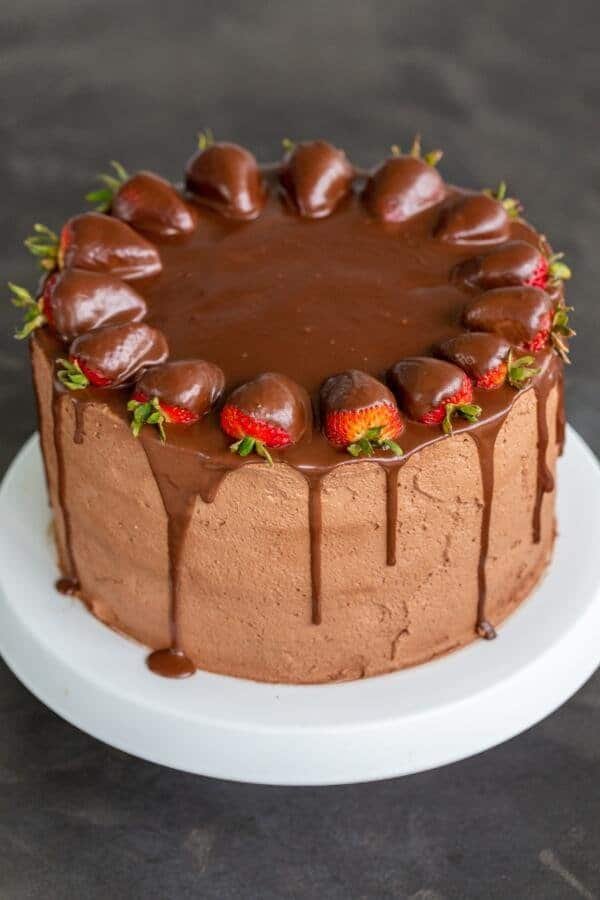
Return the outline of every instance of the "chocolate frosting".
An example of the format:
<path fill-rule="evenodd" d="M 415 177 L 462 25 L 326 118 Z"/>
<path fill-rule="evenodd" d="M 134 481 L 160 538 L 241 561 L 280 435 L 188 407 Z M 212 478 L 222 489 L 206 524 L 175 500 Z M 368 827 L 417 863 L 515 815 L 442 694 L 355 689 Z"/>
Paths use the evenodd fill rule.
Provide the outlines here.
<path fill-rule="evenodd" d="M 68 220 L 61 233 L 61 242 L 64 246 L 62 261 L 62 267 L 67 268 L 76 267 L 95 271 L 110 272 L 116 276 L 128 280 L 147 277 L 160 273 L 162 266 L 157 248 L 136 232 L 128 225 L 116 218 L 96 212 L 89 212 L 74 217 Z"/>
<path fill-rule="evenodd" d="M 186 168 L 186 186 L 196 199 L 227 217 L 244 220 L 253 219 L 259 215 L 265 200 L 265 192 L 260 171 L 256 159 L 248 150 L 232 143 L 215 143 L 202 150 L 197 151 L 188 162 Z"/>
<path fill-rule="evenodd" d="M 462 389 L 466 377 L 464 372 L 453 364 L 443 360 L 426 357 L 410 357 L 397 362 L 389 372 L 388 381 L 401 407 L 411 419 L 418 420 Z"/>
<path fill-rule="evenodd" d="M 161 236 L 167 236 L 192 233 L 196 227 L 198 219 L 196 211 L 190 207 L 169 182 L 157 174 L 142 170 L 127 180 L 115 195 L 111 208 L 112 215 L 144 231 Z"/>
<path fill-rule="evenodd" d="M 58 334 L 65 340 L 71 340 L 81 334 L 106 325 L 119 324 L 142 321 L 147 312 L 147 306 L 143 298 L 129 285 L 112 274 L 72 268 L 62 270 L 57 276 L 51 290 L 51 304 L 53 324 Z"/>
<path fill-rule="evenodd" d="M 387 159 L 372 175 L 368 181 L 363 196 L 365 206 L 373 217 L 388 222 L 400 223 L 406 220 L 443 200 L 446 190 L 444 182 L 436 168 L 420 159 L 410 156 L 400 156 Z"/>
<path fill-rule="evenodd" d="M 506 362 L 512 345 L 500 335 L 483 332 L 471 332 L 461 334 L 442 343 L 439 348 L 439 355 L 463 369 L 471 378 L 477 380 Z"/>
<path fill-rule="evenodd" d="M 355 171 L 343 151 L 324 141 L 319 140 L 297 144 L 286 157 L 280 172 L 280 181 L 288 200 L 294 209 L 302 216 L 310 218 L 319 218 L 330 215 L 339 203 L 349 192 Z"/>
<path fill-rule="evenodd" d="M 332 376 L 325 381 L 320 394 L 322 418 L 328 413 L 343 410 L 363 409 L 378 404 L 387 403 L 396 406 L 394 395 L 387 387 L 371 375 L 356 369 L 352 369 L 345 372 Z"/>
<path fill-rule="evenodd" d="M 510 219 L 502 203 L 483 193 L 465 196 L 451 203 L 442 210 L 434 232 L 437 238 L 449 243 L 464 244 L 482 244 L 506 241 L 510 234 Z"/>
<path fill-rule="evenodd" d="M 268 372 L 261 375 L 234 390 L 227 400 L 227 405 L 235 406 L 243 412 L 257 419 L 277 426 L 285 430 L 293 443 L 297 443 L 312 423 L 312 413 L 310 401 L 307 391 L 286 375 Z"/>
<path fill-rule="evenodd" d="M 223 392 L 225 385 L 225 377 L 223 371 L 213 363 L 202 360 L 178 360 L 154 366 L 143 372 L 136 384 L 136 389 L 148 397 L 156 397 L 166 404 L 182 407 L 199 416 L 206 414 L 215 404 Z"/>
<path fill-rule="evenodd" d="M 144 323 L 127 323 L 129 324 L 107 326 L 77 337 L 72 343 L 69 349 L 70 357 L 82 360 L 91 370 L 99 372 L 116 385 L 126 384 L 142 367 L 156 365 L 165 361 L 168 356 L 168 346 L 164 335 L 156 329 Z"/>
<path fill-rule="evenodd" d="M 455 278 L 480 288 L 487 289 L 526 284 L 534 276 L 542 258 L 540 251 L 529 242 L 520 241 L 510 241 L 484 255 L 472 258 L 458 265 L 453 273 Z"/>
<path fill-rule="evenodd" d="M 522 345 L 532 340 L 541 330 L 549 330 L 553 306 L 552 299 L 541 289 L 528 286 L 500 288 L 487 291 L 470 301 L 464 311 L 463 321 L 467 328 L 477 331 L 492 332 L 517 345 Z"/>

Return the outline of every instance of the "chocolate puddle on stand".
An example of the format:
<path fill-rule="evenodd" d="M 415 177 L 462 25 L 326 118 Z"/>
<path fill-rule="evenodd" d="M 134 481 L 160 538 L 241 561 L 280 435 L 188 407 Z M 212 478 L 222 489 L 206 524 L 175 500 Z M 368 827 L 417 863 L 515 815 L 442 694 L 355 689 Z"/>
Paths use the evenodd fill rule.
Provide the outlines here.
<path fill-rule="evenodd" d="M 146 660 L 150 670 L 165 677 L 178 678 L 192 675 L 197 669 L 182 650 L 179 615 L 180 568 L 183 548 L 198 495 L 206 504 L 212 502 L 228 472 L 247 464 L 264 464 L 230 455 L 228 450 L 221 452 L 213 442 L 208 452 L 198 450 L 191 432 L 184 438 L 163 445 L 154 431 L 146 429 L 140 438 L 166 513 L 168 526 L 170 646 L 153 651 Z M 454 434 L 468 433 L 477 447 L 481 474 L 483 501 L 478 569 L 478 601 L 475 628 L 480 637 L 490 639 L 496 636 L 495 628 L 486 619 L 486 572 L 494 481 L 494 451 L 497 435 L 520 392 L 505 388 L 480 394 L 485 416 L 479 423 L 470 424 L 457 419 Z M 323 439 L 312 442 L 312 460 L 307 464 L 301 458 L 307 446 L 299 445 L 275 456 L 300 472 L 308 482 L 308 521 L 310 538 L 311 620 L 316 626 L 322 623 L 322 486 L 324 477 L 340 465 L 354 464 L 355 460 L 335 452 Z M 553 489 L 553 481 L 546 459 L 548 445 L 547 400 L 554 385 L 559 391 L 556 424 L 558 446 L 564 438 L 564 412 L 562 404 L 562 366 L 555 354 L 543 353 L 538 360 L 542 370 L 530 387 L 536 395 L 538 439 L 537 479 L 533 518 L 533 538 L 539 542 L 543 494 Z M 399 471 L 413 454 L 446 438 L 445 434 L 409 421 L 401 439 L 405 452 L 403 458 L 375 457 L 371 460 L 384 468 L 386 479 L 386 561 L 389 566 L 396 564 Z M 54 437 L 57 461 L 58 500 L 63 514 L 68 574 L 56 583 L 57 590 L 67 594 L 79 594 L 79 582 L 72 547 L 72 527 L 65 500 L 65 466 L 61 447 L 64 409 L 68 394 L 55 383 L 53 401 Z M 123 418 L 126 414 L 122 390 L 95 392 L 97 400 L 75 395 L 68 397 L 74 408 L 75 424 L 73 441 L 81 445 L 85 436 L 85 407 L 98 401 L 103 402 Z"/>

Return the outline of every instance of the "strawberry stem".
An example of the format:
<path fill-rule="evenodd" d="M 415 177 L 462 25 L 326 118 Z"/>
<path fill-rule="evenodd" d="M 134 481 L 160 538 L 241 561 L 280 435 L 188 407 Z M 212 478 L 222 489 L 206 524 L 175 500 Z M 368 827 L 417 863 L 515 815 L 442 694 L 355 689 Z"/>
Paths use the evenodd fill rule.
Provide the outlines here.
<path fill-rule="evenodd" d="M 144 425 L 151 425 L 156 426 L 162 443 L 166 442 L 166 435 L 164 425 L 166 418 L 161 408 L 157 397 L 153 397 L 151 400 L 143 401 L 132 399 L 128 402 L 127 407 L 128 411 L 132 412 L 131 429 L 135 437 L 139 437 L 140 431 Z"/>
<path fill-rule="evenodd" d="M 41 267 L 49 271 L 55 269 L 58 263 L 59 242 L 59 238 L 57 234 L 46 226 L 36 222 L 34 225 L 34 233 L 24 240 L 24 244 L 31 254 L 38 259 Z"/>
<path fill-rule="evenodd" d="M 540 372 L 539 368 L 533 365 L 535 361 L 534 356 L 526 356 L 515 359 L 511 349 L 508 359 L 508 370 L 507 379 L 509 384 L 516 389 L 522 388 L 528 381 Z"/>
<path fill-rule="evenodd" d="M 473 423 L 477 421 L 481 415 L 482 409 L 480 406 L 472 403 L 461 403 L 457 404 L 451 403 L 447 403 L 445 407 L 446 410 L 443 422 L 443 429 L 446 434 L 451 435 L 453 431 L 452 422 L 453 416 L 457 414 Z"/>
<path fill-rule="evenodd" d="M 42 311 L 42 298 L 36 300 L 27 289 L 9 282 L 8 285 L 13 295 L 10 299 L 13 305 L 18 308 L 24 309 L 23 323 L 21 328 L 15 332 L 15 338 L 21 340 L 26 338 L 36 329 L 46 324 L 47 320 Z"/>
<path fill-rule="evenodd" d="M 246 457 L 254 452 L 265 460 L 268 465 L 272 466 L 274 465 L 272 457 L 264 443 L 257 439 L 249 436 L 245 436 L 230 446 L 230 451 L 236 453 L 242 457 Z"/>
<path fill-rule="evenodd" d="M 116 175 L 102 173 L 97 178 L 104 186 L 96 190 L 88 192 L 85 196 L 86 200 L 94 205 L 95 210 L 99 212 L 106 212 L 110 209 L 115 195 L 130 176 L 123 166 L 118 161 L 111 161 L 111 165 L 115 171 Z"/>
<path fill-rule="evenodd" d="M 377 426 L 367 430 L 364 435 L 354 442 L 347 446 L 347 452 L 354 457 L 358 457 L 362 455 L 369 456 L 373 456 L 375 448 L 391 451 L 395 456 L 403 456 L 403 451 L 397 443 L 391 439 L 380 437 L 384 426 Z"/>
<path fill-rule="evenodd" d="M 65 387 L 73 391 L 86 389 L 89 385 L 89 380 L 83 372 L 78 364 L 65 359 L 57 359 L 57 364 L 62 367 L 57 373 L 58 381 Z"/>
<path fill-rule="evenodd" d="M 430 151 L 424 154 L 422 153 L 421 136 L 417 133 L 414 138 L 409 154 L 413 158 L 421 160 L 434 168 L 443 157 L 443 151 L 438 149 Z M 402 151 L 400 145 L 395 144 L 390 147 L 391 156 L 398 157 L 402 156 Z"/>
<path fill-rule="evenodd" d="M 281 143 L 283 150 L 287 153 L 292 152 L 296 145 L 296 142 L 287 137 L 282 139 Z"/>

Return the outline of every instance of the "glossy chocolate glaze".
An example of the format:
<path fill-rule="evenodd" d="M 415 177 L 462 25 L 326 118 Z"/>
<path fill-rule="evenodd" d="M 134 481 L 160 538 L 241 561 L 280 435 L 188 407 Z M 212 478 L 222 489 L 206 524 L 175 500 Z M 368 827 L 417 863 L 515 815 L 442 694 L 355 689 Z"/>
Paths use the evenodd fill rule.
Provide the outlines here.
<path fill-rule="evenodd" d="M 223 371 L 213 363 L 203 360 L 178 360 L 153 366 L 144 371 L 136 383 L 135 389 L 149 397 L 156 397 L 165 404 L 182 407 L 199 416 L 205 415 L 215 404 L 220 397 L 225 387 L 225 377 Z"/>
<path fill-rule="evenodd" d="M 325 141 L 312 141 L 296 144 L 286 158 L 280 172 L 280 181 L 286 197 L 294 210 L 304 217 L 311 218 L 320 218 L 330 215 L 350 190 L 354 174 L 354 170 L 344 152 Z"/>
<path fill-rule="evenodd" d="M 417 421 L 461 390 L 465 381 L 465 373 L 455 365 L 444 360 L 427 357 L 408 357 L 401 360 L 391 368 L 388 377 L 388 382 L 398 401 L 399 406 L 413 419 Z"/>
<path fill-rule="evenodd" d="M 495 244 L 508 239 L 510 232 L 510 219 L 502 203 L 483 193 L 463 197 L 449 204 L 443 208 L 435 228 L 435 236 L 440 240 L 451 243 L 473 245 Z"/>
<path fill-rule="evenodd" d="M 331 376 L 323 384 L 320 395 L 321 411 L 322 418 L 330 412 L 367 408 L 376 404 L 387 403 L 395 406 L 396 402 L 393 394 L 383 383 L 369 374 L 355 369 Z"/>
<path fill-rule="evenodd" d="M 158 330 L 144 323 L 129 323 L 122 325 L 107 326 L 80 336 L 73 341 L 69 349 L 69 356 L 82 361 L 93 371 L 98 372 L 110 380 L 113 385 L 127 384 L 140 369 L 164 362 L 168 356 L 168 346 L 164 335 Z"/>
<path fill-rule="evenodd" d="M 68 341 L 93 329 L 108 325 L 141 321 L 147 314 L 146 303 L 139 293 L 127 283 L 111 273 L 98 272 L 82 269 L 71 268 L 61 270 L 51 290 L 51 298 L 50 302 L 54 328 L 63 340 Z"/>
<path fill-rule="evenodd" d="M 230 388 L 277 368 L 308 392 L 317 408 L 321 383 L 333 372 L 356 368 L 381 379 L 393 364 L 406 356 L 428 354 L 445 339 L 462 334 L 463 309 L 470 297 L 468 286 L 450 277 L 457 264 L 469 257 L 468 250 L 436 239 L 432 234 L 439 212 L 434 208 L 400 226 L 374 222 L 360 200 L 360 185 L 332 215 L 307 224 L 290 212 L 277 196 L 275 183 L 260 218 L 247 226 L 205 209 L 201 225 L 192 235 L 160 244 L 163 272 L 138 286 L 148 305 L 148 323 L 164 331 L 175 359 L 205 356 L 219 361 Z M 241 466 L 264 464 L 251 457 L 243 459 L 228 451 L 230 440 L 219 430 L 217 410 L 187 429 L 170 429 L 164 446 L 153 429 L 144 429 L 140 437 L 167 512 L 171 587 L 171 647 L 151 655 L 148 665 L 165 675 L 188 674 L 190 663 L 181 656 L 177 598 L 182 550 L 195 502 L 211 503 L 228 472 Z M 474 400 L 484 408 L 478 424 L 457 419 L 452 439 L 440 429 L 408 421 L 402 436 L 403 459 L 376 453 L 374 462 L 384 468 L 387 477 L 386 508 L 389 565 L 395 562 L 398 478 L 403 463 L 418 451 L 441 440 L 459 439 L 464 430 L 476 441 L 481 465 L 484 503 L 479 571 L 479 605 L 473 616 L 474 628 L 491 637 L 493 628 L 485 619 L 485 564 L 493 481 L 493 438 L 520 393 L 505 386 L 493 392 L 475 391 Z M 308 515 L 311 549 L 312 619 L 317 625 L 327 613 L 321 605 L 321 487 L 324 476 L 338 465 L 354 465 L 356 460 L 335 450 L 317 430 L 308 427 L 296 445 L 273 453 L 276 462 L 285 462 L 300 471 L 308 481 Z M 562 362 L 549 350 L 536 355 L 540 373 L 531 384 L 539 403 L 538 504 L 548 488 L 543 413 L 549 393 L 562 372 Z M 105 404 L 127 423 L 127 390 L 86 390 L 69 397 L 76 409 L 92 402 Z M 57 384 L 54 421 L 60 474 L 62 464 L 60 403 L 68 401 Z M 511 237 L 536 245 L 540 237 L 527 225 L 519 220 L 510 222 Z M 46 330 L 33 336 L 51 359 L 65 352 Z M 76 419 L 78 440 L 84 440 L 83 413 Z M 540 518 L 536 502 L 533 527 Z"/>
<path fill-rule="evenodd" d="M 312 413 L 310 399 L 306 390 L 287 376 L 279 373 L 267 372 L 235 389 L 227 399 L 226 403 L 259 420 L 278 427 L 285 431 L 293 444 L 297 443 L 307 431 L 312 422 Z"/>
<path fill-rule="evenodd" d="M 455 279 L 479 288 L 483 290 L 524 284 L 534 277 L 542 259 L 540 251 L 537 247 L 526 241 L 519 240 L 506 243 L 484 255 L 474 257 L 459 265 L 453 274 Z"/>
<path fill-rule="evenodd" d="M 373 217 L 388 223 L 400 223 L 405 221 L 442 201 L 446 194 L 446 187 L 442 178 L 436 168 L 420 159 L 410 156 L 398 156 L 387 159 L 370 177 L 364 191 L 364 205 Z"/>
<path fill-rule="evenodd" d="M 472 379 L 477 380 L 506 362 L 512 345 L 500 335 L 483 332 L 465 332 L 442 343 L 438 349 L 438 353 L 441 357 L 463 369 Z"/>
<path fill-rule="evenodd" d="M 174 186 L 157 174 L 145 170 L 137 173 L 127 180 L 115 195 L 111 207 L 111 214 L 134 227 L 153 235 L 166 236 L 192 233 L 198 224 L 198 213 L 183 199 Z"/>
<path fill-rule="evenodd" d="M 251 220 L 258 216 L 263 206 L 265 198 L 262 176 L 255 157 L 244 148 L 232 143 L 216 143 L 196 152 L 186 164 L 186 186 L 196 200 L 229 218 L 243 220 Z"/>
<path fill-rule="evenodd" d="M 521 345 L 533 340 L 541 330 L 549 330 L 550 318 L 554 304 L 548 294 L 537 287 L 520 287 L 498 288 L 487 291 L 472 300 L 466 305 L 463 319 L 466 327 L 476 331 L 488 331 L 499 335 L 514 344 Z"/>

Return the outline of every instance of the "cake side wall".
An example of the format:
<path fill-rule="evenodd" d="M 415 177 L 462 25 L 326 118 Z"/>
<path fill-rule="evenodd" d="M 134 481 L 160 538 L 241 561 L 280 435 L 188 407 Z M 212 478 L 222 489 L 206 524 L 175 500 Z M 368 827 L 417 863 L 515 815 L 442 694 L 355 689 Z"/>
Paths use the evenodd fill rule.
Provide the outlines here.
<path fill-rule="evenodd" d="M 323 624 L 311 625 L 310 542 L 308 528 L 308 486 L 302 475 L 286 465 L 244 467 L 228 475 L 211 505 L 198 499 L 186 542 L 181 577 L 179 628 L 184 651 L 200 668 L 268 681 L 315 682 L 372 675 L 421 662 L 473 640 L 477 606 L 477 572 L 482 502 L 479 462 L 473 440 L 465 433 L 415 453 L 399 471 L 397 566 L 386 566 L 385 475 L 380 466 L 364 461 L 335 469 L 323 484 Z M 85 600 L 100 619 L 153 648 L 169 645 L 167 519 L 141 444 L 134 440 L 125 422 L 99 404 L 85 408 L 83 444 L 74 444 L 74 414 L 67 396 L 61 438 L 67 476 L 65 490 L 73 533 L 72 547 Z M 531 525 L 537 471 L 535 394 L 529 390 L 518 399 L 496 441 L 496 481 L 490 536 L 488 616 L 495 625 L 532 589 L 550 558 L 554 532 L 554 495 L 544 498 L 541 543 L 533 545 Z M 42 402 L 42 442 L 48 465 L 59 547 L 64 539 L 57 500 L 50 397 L 52 379 L 48 364 L 39 357 L 34 365 Z M 554 398 L 547 404 L 550 433 L 549 462 L 554 469 Z"/>

